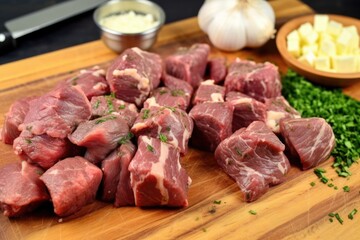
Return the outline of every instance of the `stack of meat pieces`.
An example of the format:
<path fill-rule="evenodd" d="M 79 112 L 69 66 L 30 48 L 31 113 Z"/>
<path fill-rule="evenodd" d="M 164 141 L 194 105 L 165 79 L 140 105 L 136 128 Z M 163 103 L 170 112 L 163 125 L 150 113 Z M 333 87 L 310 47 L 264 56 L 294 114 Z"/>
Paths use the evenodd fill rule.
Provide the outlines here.
<path fill-rule="evenodd" d="M 216 160 L 226 173 L 237 181 L 246 202 L 258 199 L 271 186 L 283 182 L 290 165 L 284 153 L 285 146 L 275 134 L 281 134 L 293 158 L 299 159 L 304 169 L 312 168 L 327 159 L 334 145 L 334 137 L 330 126 L 321 118 L 302 119 L 297 111 L 291 107 L 281 95 L 281 83 L 277 67 L 270 63 L 259 63 L 236 59 L 227 67 L 225 58 L 215 57 L 209 59 L 210 47 L 206 44 L 195 44 L 188 48 L 182 48 L 177 52 L 163 59 L 157 54 L 134 48 L 128 49 L 115 59 L 107 71 L 98 67 L 82 70 L 79 74 L 60 83 L 51 91 L 39 97 L 29 97 L 15 101 L 6 115 L 0 138 L 6 143 L 12 144 L 16 154 L 22 161 L 5 166 L 0 171 L 0 209 L 8 216 L 18 216 L 50 200 L 57 216 L 67 216 L 75 213 L 98 196 L 102 201 L 111 202 L 117 207 L 131 205 L 143 207 L 156 206 L 184 207 L 188 205 L 188 189 L 192 181 L 181 164 L 181 157 L 187 154 L 189 144 L 194 147 L 215 153 Z"/>

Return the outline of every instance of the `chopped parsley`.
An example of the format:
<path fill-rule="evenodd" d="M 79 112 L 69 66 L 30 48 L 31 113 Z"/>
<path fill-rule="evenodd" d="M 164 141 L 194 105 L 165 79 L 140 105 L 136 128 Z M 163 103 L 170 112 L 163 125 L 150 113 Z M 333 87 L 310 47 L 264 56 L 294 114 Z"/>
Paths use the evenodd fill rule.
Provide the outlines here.
<path fill-rule="evenodd" d="M 159 94 L 162 95 L 166 93 L 167 93 L 167 91 L 162 89 L 162 90 L 159 91 Z"/>
<path fill-rule="evenodd" d="M 325 184 L 329 181 L 327 177 L 325 177 L 324 173 L 326 173 L 326 170 L 325 170 L 321 168 L 316 168 L 315 170 L 314 168 L 314 173 L 317 175 L 321 182 L 323 182 Z"/>
<path fill-rule="evenodd" d="M 159 137 L 160 141 L 166 143 L 168 141 L 167 136 L 161 133 L 160 132 Z"/>
<path fill-rule="evenodd" d="M 125 109 L 126 105 L 125 107 L 125 104 L 120 104 L 122 105 L 119 105 L 118 109 L 120 110 Z"/>
<path fill-rule="evenodd" d="M 114 108 L 112 100 L 113 100 L 113 98 L 110 94 L 109 96 L 106 96 L 107 107 L 108 109 L 108 114 L 112 113 L 113 111 L 114 113 Z"/>
<path fill-rule="evenodd" d="M 221 204 L 221 200 L 214 200 L 213 203 L 215 204 L 219 204 L 217 205 Z"/>
<path fill-rule="evenodd" d="M 25 140 L 27 144 L 31 144 L 33 142 L 31 141 L 33 140 L 29 139 L 26 138 Z"/>
<path fill-rule="evenodd" d="M 128 142 L 129 142 L 130 139 L 134 136 L 133 133 L 129 132 L 127 135 L 121 138 L 120 139 L 118 142 L 120 144 L 124 144 Z"/>
<path fill-rule="evenodd" d="M 70 79 L 71 83 L 73 86 L 77 85 L 77 80 L 80 78 L 76 76 Z"/>
<path fill-rule="evenodd" d="M 237 147 L 236 146 L 235 150 L 238 155 L 241 156 L 243 155 L 242 151 Z"/>
<path fill-rule="evenodd" d="M 316 185 L 315 182 L 311 182 L 310 185 L 313 187 Z"/>

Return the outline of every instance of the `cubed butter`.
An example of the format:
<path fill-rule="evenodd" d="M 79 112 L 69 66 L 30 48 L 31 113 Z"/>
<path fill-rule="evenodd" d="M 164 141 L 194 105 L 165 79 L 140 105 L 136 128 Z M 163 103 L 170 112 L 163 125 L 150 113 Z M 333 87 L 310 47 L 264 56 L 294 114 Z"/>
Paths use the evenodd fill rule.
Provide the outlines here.
<path fill-rule="evenodd" d="M 336 55 L 337 51 L 336 49 L 336 45 L 333 41 L 326 39 L 322 41 L 321 41 L 319 46 L 318 55 L 321 56 L 332 56 Z"/>
<path fill-rule="evenodd" d="M 356 72 L 357 65 L 357 61 L 355 57 L 353 56 L 334 56 L 330 59 L 332 59 L 332 65 L 335 72 L 342 73 L 349 73 Z"/>
<path fill-rule="evenodd" d="M 330 20 L 327 27 L 327 32 L 331 35 L 337 37 L 341 33 L 343 26 L 342 24 L 336 21 L 332 20 Z"/>
<path fill-rule="evenodd" d="M 311 44 L 315 44 L 317 40 L 319 35 L 318 34 L 317 32 L 313 31 L 311 32 L 307 35 L 307 36 L 303 38 L 303 42 L 306 44 L 311 45 Z"/>
<path fill-rule="evenodd" d="M 326 56 L 318 56 L 318 57 L 314 59 L 314 67 L 319 70 L 326 71 L 330 71 L 330 57 Z"/>
<path fill-rule="evenodd" d="M 314 29 L 315 31 L 320 33 L 321 32 L 325 32 L 327 29 L 328 24 L 329 20 L 329 16 L 328 15 L 316 14 L 314 17 Z"/>
<path fill-rule="evenodd" d="M 303 40 L 314 31 L 312 26 L 311 23 L 308 22 L 303 24 L 299 27 L 298 31 L 301 38 Z"/>
<path fill-rule="evenodd" d="M 350 54 L 351 50 L 352 52 L 353 44 L 353 38 L 355 38 L 355 35 L 351 32 L 344 29 L 343 29 L 341 33 L 336 40 L 337 52 L 338 55 L 343 55 Z"/>
<path fill-rule="evenodd" d="M 297 40 L 288 40 L 287 43 L 287 48 L 288 52 L 290 52 L 293 56 L 298 57 L 300 54 L 300 42 Z"/>
<path fill-rule="evenodd" d="M 318 50 L 318 44 L 314 44 L 310 45 L 303 45 L 301 49 L 301 53 L 302 55 L 306 55 L 308 52 L 312 52 L 313 54 L 317 54 Z"/>
<path fill-rule="evenodd" d="M 289 41 L 290 40 L 296 40 L 300 42 L 300 38 L 299 34 L 297 30 L 295 30 L 291 31 L 287 36 L 287 40 Z"/>
<path fill-rule="evenodd" d="M 313 67 L 314 65 L 314 60 L 316 59 L 316 55 L 312 52 L 311 51 L 309 52 L 308 53 L 303 55 L 298 58 L 299 61 L 309 66 Z"/>

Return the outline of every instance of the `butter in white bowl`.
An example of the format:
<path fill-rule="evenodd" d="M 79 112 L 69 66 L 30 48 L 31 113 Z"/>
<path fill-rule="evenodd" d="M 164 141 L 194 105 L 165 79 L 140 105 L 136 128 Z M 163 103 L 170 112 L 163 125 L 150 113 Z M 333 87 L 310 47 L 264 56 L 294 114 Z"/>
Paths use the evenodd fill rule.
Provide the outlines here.
<path fill-rule="evenodd" d="M 290 32 L 286 37 L 287 43 L 287 51 L 303 63 L 311 66 L 318 70 L 339 73 L 349 73 L 360 72 L 360 59 L 359 36 L 356 26 L 343 26 L 343 24 L 334 20 L 330 20 L 329 16 L 317 14 L 314 18 L 313 24 L 309 22 L 303 23 L 296 29 Z"/>

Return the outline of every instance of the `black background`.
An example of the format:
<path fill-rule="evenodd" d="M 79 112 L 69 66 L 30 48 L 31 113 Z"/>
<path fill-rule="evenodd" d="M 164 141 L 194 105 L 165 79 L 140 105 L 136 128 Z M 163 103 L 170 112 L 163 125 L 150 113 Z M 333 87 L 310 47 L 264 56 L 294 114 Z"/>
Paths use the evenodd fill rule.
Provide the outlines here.
<path fill-rule="evenodd" d="M 75 45 L 99 39 L 99 32 L 92 18 L 93 10 L 85 13 L 47 28 L 21 38 L 17 40 L 18 45 L 16 49 L 0 56 L 0 64 L 2 64 L 48 52 Z M 30 12 L 64 1 L 65 0 L 0 0 L 0 28 L 3 28 L 3 23 L 7 20 L 9 20 Z M 303 2 L 309 5 L 318 13 L 339 14 L 354 17 L 360 19 L 360 0 L 303 0 Z M 166 14 L 166 23 L 172 22 L 186 18 L 196 16 L 204 0 L 153 0 L 163 8 Z M 286 4 L 286 0 L 282 1 Z"/>

